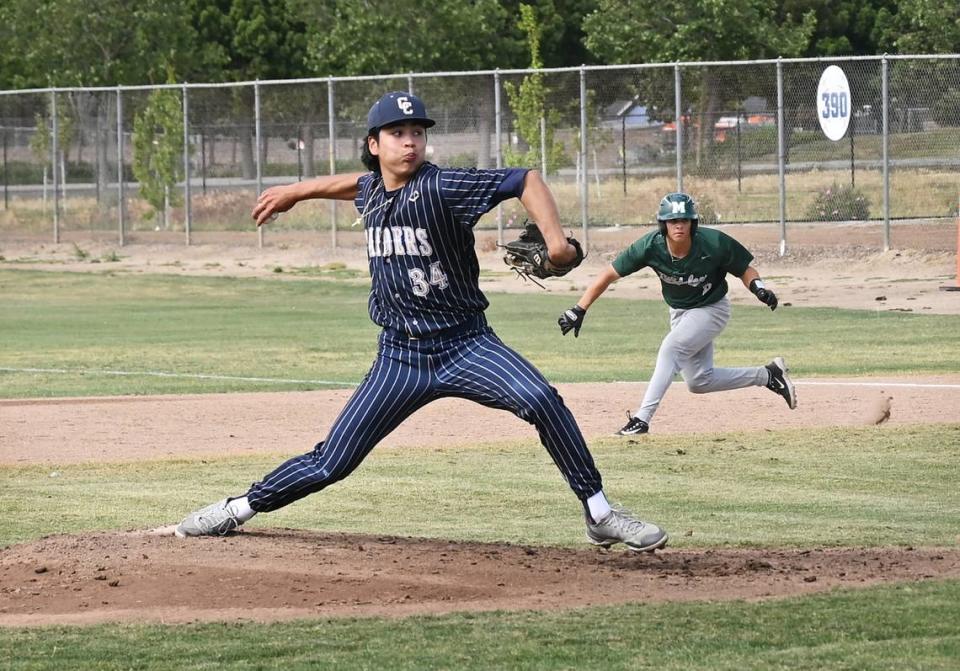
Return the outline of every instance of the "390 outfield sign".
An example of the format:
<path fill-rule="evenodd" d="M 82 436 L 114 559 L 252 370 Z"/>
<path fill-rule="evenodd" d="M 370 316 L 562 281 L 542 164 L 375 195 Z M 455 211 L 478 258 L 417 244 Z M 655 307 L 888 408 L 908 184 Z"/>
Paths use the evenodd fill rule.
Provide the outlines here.
<path fill-rule="evenodd" d="M 851 99 L 848 81 L 842 69 L 834 64 L 825 69 L 821 76 L 817 91 L 817 106 L 819 123 L 825 135 L 832 141 L 838 141 L 845 135 L 849 124 L 851 113 Z"/>

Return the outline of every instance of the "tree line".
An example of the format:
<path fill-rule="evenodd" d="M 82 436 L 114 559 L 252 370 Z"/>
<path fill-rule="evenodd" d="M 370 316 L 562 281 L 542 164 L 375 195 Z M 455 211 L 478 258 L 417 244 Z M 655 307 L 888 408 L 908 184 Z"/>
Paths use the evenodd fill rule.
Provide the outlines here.
<path fill-rule="evenodd" d="M 304 77 L 368 75 L 413 72 L 530 67 L 529 32 L 523 25 L 521 5 L 530 7 L 538 25 L 540 61 L 543 67 L 610 64 L 912 53 L 955 53 L 960 51 L 960 3 L 935 0 L 487 0 L 239 0 L 1 0 L 0 5 L 0 89 L 155 84 L 169 82 L 223 82 Z"/>

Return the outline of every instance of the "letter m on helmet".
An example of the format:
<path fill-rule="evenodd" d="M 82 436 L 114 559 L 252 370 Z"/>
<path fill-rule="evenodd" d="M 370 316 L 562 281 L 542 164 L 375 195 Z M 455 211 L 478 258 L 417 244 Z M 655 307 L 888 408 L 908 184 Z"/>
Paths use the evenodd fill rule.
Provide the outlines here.
<path fill-rule="evenodd" d="M 665 221 L 677 219 L 689 219 L 693 221 L 697 221 L 698 217 L 694 200 L 686 193 L 675 192 L 668 194 L 661 200 L 657 216 L 657 221 Z"/>

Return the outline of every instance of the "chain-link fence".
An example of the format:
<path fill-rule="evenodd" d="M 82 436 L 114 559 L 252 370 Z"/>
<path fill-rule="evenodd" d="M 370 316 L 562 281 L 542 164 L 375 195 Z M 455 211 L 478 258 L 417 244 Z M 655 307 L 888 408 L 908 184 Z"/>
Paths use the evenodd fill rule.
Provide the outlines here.
<path fill-rule="evenodd" d="M 891 222 L 957 217 L 960 158 L 960 55 L 808 59 L 422 74 L 222 84 L 15 91 L 0 92 L 3 196 L 0 235 L 58 241 L 64 236 L 116 239 L 120 243 L 180 237 L 185 244 L 231 235 L 261 245 L 274 231 L 312 234 L 336 247 L 338 231 L 349 230 L 356 218 L 351 203 L 315 202 L 292 211 L 263 231 L 254 231 L 249 214 L 257 193 L 267 186 L 362 168 L 359 157 L 368 106 L 386 90 L 411 90 L 424 99 L 437 125 L 429 131 L 428 159 L 442 165 L 490 167 L 523 166 L 541 169 L 556 195 L 564 225 L 581 229 L 587 244 L 591 227 L 648 225 L 664 192 L 686 190 L 698 200 L 704 224 L 761 223 L 779 226 L 781 254 L 787 247 L 789 224 L 862 220 L 881 224 L 884 248 L 891 246 Z M 827 110 L 820 103 L 822 79 L 829 65 L 842 69 L 847 87 Z M 501 229 L 515 225 L 522 214 L 517 203 L 502 206 L 482 219 L 480 227 Z M 846 124 L 837 140 L 826 136 L 821 118 L 833 114 Z"/>

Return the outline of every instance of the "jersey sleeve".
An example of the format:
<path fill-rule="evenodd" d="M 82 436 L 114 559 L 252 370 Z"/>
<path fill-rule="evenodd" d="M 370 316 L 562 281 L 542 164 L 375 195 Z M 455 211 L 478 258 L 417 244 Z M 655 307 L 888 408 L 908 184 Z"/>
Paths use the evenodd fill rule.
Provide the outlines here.
<path fill-rule="evenodd" d="M 524 178 L 527 171 L 523 169 L 506 169 L 492 170 L 470 169 L 445 169 L 440 172 L 440 190 L 444 201 L 457 222 L 472 227 L 481 216 L 507 198 L 518 197 L 522 194 Z"/>
<path fill-rule="evenodd" d="M 375 174 L 371 172 L 360 176 L 357 181 L 357 194 L 354 199 L 355 206 L 358 212 L 363 212 L 365 208 L 365 204 L 368 197 L 371 185 Z"/>
<path fill-rule="evenodd" d="M 649 234 L 637 240 L 620 253 L 613 261 L 612 265 L 617 274 L 624 277 L 640 270 L 648 265 L 647 256 L 653 234 Z"/>
<path fill-rule="evenodd" d="M 750 264 L 754 257 L 740 242 L 725 233 L 719 232 L 719 238 L 721 253 L 721 266 L 725 272 L 738 277 L 742 276 Z"/>

